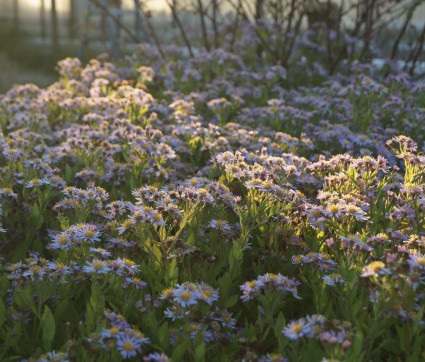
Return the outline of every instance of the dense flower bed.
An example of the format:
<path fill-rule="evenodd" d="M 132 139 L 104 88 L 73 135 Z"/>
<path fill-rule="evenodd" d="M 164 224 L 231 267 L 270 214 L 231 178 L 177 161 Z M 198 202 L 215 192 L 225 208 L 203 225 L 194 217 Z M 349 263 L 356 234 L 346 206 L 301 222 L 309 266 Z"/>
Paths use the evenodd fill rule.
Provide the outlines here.
<path fill-rule="evenodd" d="M 99 361 L 128 359 L 152 361 L 205 360 L 317 361 L 335 359 L 350 361 L 424 359 L 425 209 L 423 137 L 425 114 L 425 84 L 413 81 L 402 72 L 383 77 L 369 65 L 351 64 L 332 77 L 325 78 L 318 63 L 306 63 L 302 57 L 289 75 L 281 65 L 251 67 L 248 53 L 233 54 L 219 49 L 187 60 L 179 48 L 167 47 L 165 61 L 150 46 L 146 46 L 115 64 L 101 57 L 84 66 L 74 58 L 59 62 L 60 81 L 43 90 L 33 85 L 16 86 L 0 98 L 1 247 L 0 288 L 0 360 Z M 298 76 L 314 86 L 292 86 Z"/>

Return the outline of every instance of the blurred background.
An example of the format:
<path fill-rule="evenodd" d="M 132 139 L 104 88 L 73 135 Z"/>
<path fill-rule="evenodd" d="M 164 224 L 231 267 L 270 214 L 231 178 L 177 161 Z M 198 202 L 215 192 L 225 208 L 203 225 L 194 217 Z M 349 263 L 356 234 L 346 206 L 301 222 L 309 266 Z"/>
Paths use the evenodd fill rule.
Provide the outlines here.
<path fill-rule="evenodd" d="M 83 55 L 85 61 L 103 51 L 109 51 L 109 45 L 106 26 L 108 26 L 100 16 L 93 15 L 88 25 L 85 21 L 89 0 L 0 0 L 0 93 L 7 91 L 14 83 L 34 83 L 40 86 L 46 86 L 56 80 L 55 66 L 58 60 L 68 57 L 77 57 L 84 32 L 90 33 L 91 40 Z M 146 2 L 154 22 L 166 25 L 170 20 L 170 14 L 165 0 L 155 0 Z M 130 28 L 134 25 L 134 14 L 122 14 L 119 19 Z M 134 9 L 134 0 L 123 0 L 120 7 L 124 10 Z M 121 36 L 123 41 L 128 40 L 125 33 Z"/>
<path fill-rule="evenodd" d="M 175 34 L 181 32 L 182 24 L 189 34 L 194 31 L 200 33 L 204 14 L 207 22 L 207 31 L 215 27 L 216 11 L 223 17 L 232 16 L 236 19 L 241 14 L 247 19 L 251 16 L 254 22 L 266 17 L 265 12 L 281 4 L 282 10 L 286 3 L 294 5 L 296 0 L 153 0 L 139 1 L 141 9 L 134 12 L 136 1 L 129 0 L 0 0 L 0 93 L 4 92 L 14 84 L 31 82 L 41 86 L 46 86 L 56 80 L 55 65 L 57 61 L 66 57 L 79 57 L 86 61 L 100 52 L 108 51 L 113 52 L 112 37 L 121 54 L 130 53 L 135 42 L 171 42 Z M 425 32 L 425 1 L 415 0 L 408 1 L 388 0 L 382 5 L 395 9 L 386 13 L 386 8 L 381 11 L 381 19 L 386 19 L 388 26 L 377 29 L 373 34 L 374 38 L 380 42 L 386 56 L 392 55 L 388 39 L 397 37 L 397 31 L 404 30 L 396 49 L 402 55 L 405 48 L 409 47 L 409 34 L 416 31 L 419 35 L 423 26 Z M 379 0 L 359 0 L 357 5 L 363 2 L 366 9 L 373 7 L 374 15 L 380 7 Z M 372 27 L 371 20 L 366 19 L 363 26 L 371 32 Z M 303 4 L 312 3 L 320 4 L 320 0 L 302 0 Z M 344 0 L 332 0 L 342 8 Z M 110 32 L 117 27 L 121 28 L 118 35 Z M 348 18 L 351 10 L 347 10 L 344 16 Z M 173 16 L 173 6 L 179 17 Z M 415 10 L 409 13 L 408 7 Z M 153 28 L 156 40 L 152 37 Z M 322 0 L 322 6 L 328 0 Z M 405 9 L 398 13 L 396 9 Z M 94 11 L 97 4 L 97 15 Z"/>

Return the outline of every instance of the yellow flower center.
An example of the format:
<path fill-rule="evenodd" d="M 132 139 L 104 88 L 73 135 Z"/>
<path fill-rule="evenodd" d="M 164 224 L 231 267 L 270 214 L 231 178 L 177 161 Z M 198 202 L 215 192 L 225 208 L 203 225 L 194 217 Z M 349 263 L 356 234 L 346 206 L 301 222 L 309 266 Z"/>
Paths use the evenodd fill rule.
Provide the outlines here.
<path fill-rule="evenodd" d="M 339 211 L 339 207 L 336 205 L 328 205 L 327 209 L 328 211 L 333 213 Z"/>
<path fill-rule="evenodd" d="M 109 330 L 109 331 L 111 335 L 116 335 L 119 331 L 119 329 L 115 327 L 114 327 Z"/>
<path fill-rule="evenodd" d="M 425 257 L 419 257 L 418 256 L 417 261 L 420 265 L 425 266 Z"/>
<path fill-rule="evenodd" d="M 297 323 L 297 324 L 294 325 L 291 329 L 293 333 L 299 333 L 302 329 L 302 325 Z"/>
<path fill-rule="evenodd" d="M 173 289 L 169 288 L 167 289 L 166 289 L 162 291 L 162 295 L 165 297 L 170 297 L 173 293 Z"/>
<path fill-rule="evenodd" d="M 97 261 L 92 264 L 93 268 L 97 270 L 102 269 L 104 265 L 103 264 L 101 261 Z"/>
<path fill-rule="evenodd" d="M 189 300 L 191 296 L 189 292 L 183 292 L 181 295 L 181 299 L 185 301 Z"/>
<path fill-rule="evenodd" d="M 128 220 L 127 220 L 123 223 L 123 227 L 126 228 L 131 227 L 133 225 L 133 221 L 130 219 Z"/>
<path fill-rule="evenodd" d="M 133 349 L 133 344 L 130 342 L 125 342 L 123 346 L 124 350 L 128 351 L 132 351 Z"/>
<path fill-rule="evenodd" d="M 263 186 L 265 189 L 269 189 L 272 188 L 272 184 L 268 182 L 264 182 L 263 185 Z"/>
<path fill-rule="evenodd" d="M 373 262 L 370 264 L 369 265 L 370 270 L 374 272 L 377 272 L 384 268 L 384 266 L 385 266 L 383 262 L 377 261 L 375 262 Z"/>
<path fill-rule="evenodd" d="M 135 265 L 135 263 L 129 259 L 125 258 L 123 260 L 125 265 L 127 266 L 131 266 L 130 267 Z"/>
<path fill-rule="evenodd" d="M 85 230 L 85 235 L 88 237 L 93 237 L 94 236 L 94 232 L 91 230 L 87 230 L 86 232 Z"/>

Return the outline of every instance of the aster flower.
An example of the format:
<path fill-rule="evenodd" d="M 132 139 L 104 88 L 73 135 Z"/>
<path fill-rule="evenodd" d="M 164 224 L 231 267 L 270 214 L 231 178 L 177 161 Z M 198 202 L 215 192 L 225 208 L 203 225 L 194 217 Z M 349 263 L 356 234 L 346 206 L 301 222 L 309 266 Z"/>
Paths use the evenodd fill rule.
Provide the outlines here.
<path fill-rule="evenodd" d="M 162 215 L 159 212 L 155 211 L 151 214 L 150 220 L 154 225 L 159 226 L 166 226 L 165 220 L 164 222 Z"/>
<path fill-rule="evenodd" d="M 200 292 L 197 290 L 193 290 L 188 288 L 183 285 L 174 290 L 174 296 L 173 300 L 184 308 L 189 307 L 187 306 L 195 305 L 197 304 L 199 299 L 200 299 Z"/>
<path fill-rule="evenodd" d="M 100 241 L 100 236 L 101 234 L 97 226 L 90 224 L 84 224 L 76 230 L 75 237 L 78 240 L 89 243 L 92 243 Z"/>
<path fill-rule="evenodd" d="M 170 299 L 174 297 L 174 289 L 170 288 L 166 288 L 168 289 L 164 289 L 161 293 L 160 299 Z"/>
<path fill-rule="evenodd" d="M 185 316 L 189 315 L 190 311 L 185 309 L 176 307 L 175 307 L 170 308 L 172 309 L 168 308 L 164 311 L 165 316 L 173 321 L 184 318 L 184 316 Z"/>
<path fill-rule="evenodd" d="M 70 248 L 71 244 L 71 239 L 68 233 L 67 232 L 63 232 L 54 236 L 52 240 L 47 246 L 51 249 L 64 249 L 68 250 Z"/>
<path fill-rule="evenodd" d="M 385 264 L 383 262 L 379 261 L 374 261 L 363 268 L 363 273 L 362 271 L 361 277 L 367 277 L 392 274 L 391 273 L 390 269 L 385 268 Z"/>
<path fill-rule="evenodd" d="M 138 272 L 139 272 L 139 266 L 137 265 L 131 260 L 127 258 L 122 258 L 124 259 L 119 258 L 114 262 L 116 262 L 115 265 L 125 274 L 133 275 Z"/>
<path fill-rule="evenodd" d="M 35 179 L 33 179 L 29 181 L 24 185 L 29 188 L 34 187 L 38 187 L 44 184 L 49 183 L 47 180 L 43 179 L 33 178 Z"/>
<path fill-rule="evenodd" d="M 260 358 L 260 361 L 263 362 L 288 362 L 287 358 L 275 353 L 267 353 L 266 355 Z"/>
<path fill-rule="evenodd" d="M 140 290 L 146 287 L 147 285 L 147 283 L 143 282 L 143 281 L 136 277 L 128 277 L 125 279 L 124 286 L 126 287 L 129 285 L 133 285 L 137 288 L 136 289 Z"/>
<path fill-rule="evenodd" d="M 96 273 L 99 274 L 103 274 L 108 272 L 112 270 L 105 261 L 95 259 L 91 262 L 87 261 L 85 267 L 84 265 L 82 269 L 83 271 L 84 272 L 88 274 L 92 274 Z"/>
<path fill-rule="evenodd" d="M 154 352 L 156 353 L 152 353 L 147 356 L 148 360 L 148 361 L 159 362 L 171 362 L 171 358 L 170 358 L 163 353 Z"/>
<path fill-rule="evenodd" d="M 122 234 L 129 229 L 134 226 L 135 222 L 133 219 L 127 219 L 122 223 L 120 227 L 117 228 L 118 232 L 120 235 Z"/>
<path fill-rule="evenodd" d="M 98 254 L 103 258 L 107 258 L 111 256 L 111 253 L 108 251 L 104 249 L 100 248 L 96 248 L 90 247 L 89 250 L 91 252 Z"/>
<path fill-rule="evenodd" d="M 207 285 L 203 283 L 202 282 L 199 286 L 200 295 L 200 299 L 207 303 L 207 304 L 211 305 L 220 298 L 219 297 L 218 291 Z"/>
<path fill-rule="evenodd" d="M 72 272 L 72 268 L 66 265 L 56 261 L 57 262 L 49 262 L 47 265 L 48 268 L 50 268 L 50 270 L 54 271 L 59 274 L 62 275 L 67 274 L 71 274 Z"/>
<path fill-rule="evenodd" d="M 254 298 L 261 289 L 263 286 L 260 281 L 254 280 L 253 281 L 247 282 L 240 286 L 241 291 L 242 289 L 243 294 L 240 298 L 245 302 L 254 299 Z"/>
<path fill-rule="evenodd" d="M 301 319 L 293 321 L 291 323 L 282 330 L 282 334 L 286 337 L 292 340 L 296 340 L 301 338 L 304 337 L 309 337 L 312 333 L 313 332 L 312 325 L 304 320 L 305 319 Z"/>
<path fill-rule="evenodd" d="M 122 332 L 118 327 L 114 326 L 110 327 L 112 328 L 107 329 L 103 329 L 100 334 L 101 334 L 102 338 L 117 338 Z"/>
<path fill-rule="evenodd" d="M 194 323 L 190 326 L 191 328 L 190 337 L 191 339 L 195 339 L 199 334 L 201 335 L 204 342 L 207 343 L 212 342 L 210 341 L 214 340 L 212 331 L 207 329 L 207 327 L 201 324 L 195 323 Z"/>
<path fill-rule="evenodd" d="M 226 220 L 219 220 L 213 219 L 209 222 L 208 226 L 209 228 L 216 229 L 220 231 L 228 231 L 232 228 L 231 227 L 227 222 Z"/>
<path fill-rule="evenodd" d="M 125 359 L 133 357 L 137 356 L 138 350 L 142 345 L 142 343 L 137 337 L 126 335 L 127 334 L 122 334 L 118 336 L 116 344 L 118 350 L 121 354 L 121 356 Z"/>
<path fill-rule="evenodd" d="M 47 354 L 40 356 L 39 360 L 38 358 L 37 361 L 38 362 L 69 362 L 69 355 L 66 353 L 61 352 L 57 352 L 53 350 L 53 351 L 47 353 Z"/>
<path fill-rule="evenodd" d="M 345 282 L 341 275 L 337 274 L 330 274 L 322 277 L 323 280 L 325 281 L 326 285 L 332 286 L 336 286 L 338 284 L 345 284 Z"/>
<path fill-rule="evenodd" d="M 345 208 L 345 212 L 350 215 L 355 217 L 356 219 L 357 220 L 362 221 L 366 221 L 370 218 L 366 215 L 368 214 L 365 212 L 359 207 L 355 205 L 347 205 Z"/>
<path fill-rule="evenodd" d="M 411 271 L 416 270 L 425 270 L 425 255 L 418 253 L 413 254 L 409 255 L 408 263 Z"/>

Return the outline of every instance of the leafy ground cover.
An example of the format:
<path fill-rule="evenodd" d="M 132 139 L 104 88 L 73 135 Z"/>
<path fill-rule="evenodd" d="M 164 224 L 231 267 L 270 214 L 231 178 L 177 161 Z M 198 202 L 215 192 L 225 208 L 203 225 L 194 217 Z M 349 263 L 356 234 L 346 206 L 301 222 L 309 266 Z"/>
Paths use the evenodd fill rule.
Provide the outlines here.
<path fill-rule="evenodd" d="M 424 359 L 425 202 L 424 185 L 425 157 L 422 152 L 425 108 L 425 85 L 394 69 L 386 76 L 368 64 L 346 63 L 332 77 L 328 77 L 312 43 L 306 37 L 301 57 L 295 57 L 289 73 L 280 65 L 265 65 L 255 57 L 249 34 L 234 44 L 234 53 L 220 48 L 188 59 L 181 48 L 164 45 L 165 58 L 151 45 L 142 45 L 135 54 L 113 62 L 102 56 L 84 65 L 74 58 L 58 62 L 59 81 L 42 90 L 31 84 L 15 86 L 0 98 L 1 247 L 0 288 L 0 360 L 75 361 L 166 360 L 357 361 L 415 361 Z"/>

